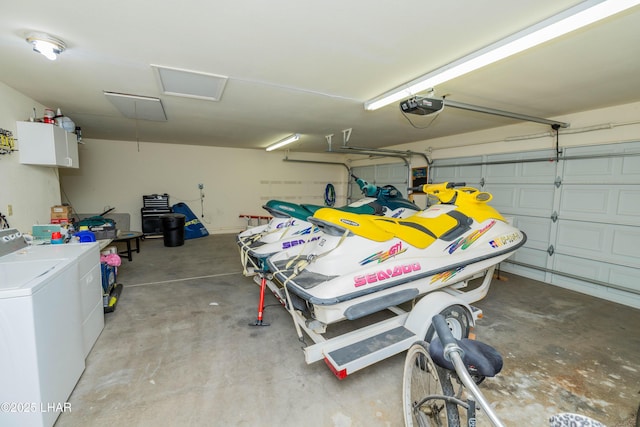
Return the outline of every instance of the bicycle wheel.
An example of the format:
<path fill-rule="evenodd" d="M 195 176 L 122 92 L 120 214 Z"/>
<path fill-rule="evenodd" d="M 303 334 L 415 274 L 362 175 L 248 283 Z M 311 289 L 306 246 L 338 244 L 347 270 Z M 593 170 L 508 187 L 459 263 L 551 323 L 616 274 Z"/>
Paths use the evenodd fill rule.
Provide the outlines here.
<path fill-rule="evenodd" d="M 425 400 L 426 396 L 443 395 L 453 396 L 453 387 L 448 376 L 444 370 L 433 363 L 428 351 L 428 343 L 420 340 L 411 346 L 407 353 L 405 360 L 403 378 L 403 407 L 405 427 L 459 427 L 459 414 L 456 404 L 447 403 L 442 399 L 431 399 Z"/>

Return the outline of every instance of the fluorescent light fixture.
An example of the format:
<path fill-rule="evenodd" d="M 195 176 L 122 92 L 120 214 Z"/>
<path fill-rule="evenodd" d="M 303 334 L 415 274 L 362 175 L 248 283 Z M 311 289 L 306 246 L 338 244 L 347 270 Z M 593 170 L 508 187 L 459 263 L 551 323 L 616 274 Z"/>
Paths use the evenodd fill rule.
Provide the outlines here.
<path fill-rule="evenodd" d="M 29 33 L 26 37 L 26 41 L 31 44 L 34 51 L 40 53 L 48 59 L 52 61 L 56 59 L 58 54 L 62 53 L 67 48 L 63 41 L 44 33 Z"/>
<path fill-rule="evenodd" d="M 430 72 L 381 95 L 365 102 L 364 106 L 366 110 L 375 110 L 443 83 L 553 39 L 623 11 L 640 4 L 640 0 L 588 0 L 562 12 L 455 61 Z"/>
<path fill-rule="evenodd" d="M 298 140 L 299 140 L 300 136 L 298 133 L 291 135 L 273 144 L 266 148 L 266 151 L 271 151 L 282 147 Z"/>

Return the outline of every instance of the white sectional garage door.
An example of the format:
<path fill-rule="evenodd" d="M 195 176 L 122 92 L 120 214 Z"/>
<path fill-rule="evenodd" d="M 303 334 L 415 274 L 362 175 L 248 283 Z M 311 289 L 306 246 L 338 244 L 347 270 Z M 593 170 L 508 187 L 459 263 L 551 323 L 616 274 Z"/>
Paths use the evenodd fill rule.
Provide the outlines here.
<path fill-rule="evenodd" d="M 640 143 L 623 143 L 597 146 L 566 148 L 557 162 L 555 150 L 443 160 L 434 162 L 431 168 L 431 178 L 434 182 L 449 181 L 463 181 L 470 185 L 480 187 L 494 195 L 493 205 L 528 235 L 528 241 L 501 269 L 613 301 L 640 308 L 640 186 Z"/>

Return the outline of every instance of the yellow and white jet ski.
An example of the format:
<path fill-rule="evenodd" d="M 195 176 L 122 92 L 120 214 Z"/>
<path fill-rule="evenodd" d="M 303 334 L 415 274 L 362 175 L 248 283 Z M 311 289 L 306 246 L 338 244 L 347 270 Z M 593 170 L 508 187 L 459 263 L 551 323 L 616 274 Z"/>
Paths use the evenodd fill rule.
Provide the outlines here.
<path fill-rule="evenodd" d="M 430 197 L 437 197 L 438 203 L 407 218 L 394 218 L 357 214 L 329 208 L 321 208 L 308 220 L 323 231 L 321 238 L 300 248 L 287 248 L 268 258 L 266 262 L 275 282 L 282 290 L 281 294 L 295 307 L 307 311 L 310 317 L 325 325 L 346 319 L 353 320 L 414 299 L 426 293 L 462 282 L 500 263 L 525 243 L 525 233 L 510 225 L 501 214 L 487 203 L 492 199 L 492 195 L 460 183 L 425 184 L 421 190 Z"/>

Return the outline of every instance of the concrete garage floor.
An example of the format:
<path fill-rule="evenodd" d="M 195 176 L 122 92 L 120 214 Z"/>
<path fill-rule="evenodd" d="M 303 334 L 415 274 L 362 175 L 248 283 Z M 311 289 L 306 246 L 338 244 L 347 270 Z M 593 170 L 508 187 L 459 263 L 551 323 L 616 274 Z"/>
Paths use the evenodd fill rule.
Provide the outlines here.
<path fill-rule="evenodd" d="M 57 427 L 114 426 L 402 426 L 401 394 L 404 353 L 357 372 L 339 382 L 322 362 L 306 365 L 289 314 L 268 294 L 264 319 L 272 324 L 268 327 L 248 327 L 255 319 L 259 287 L 242 275 L 234 234 L 187 240 L 182 247 L 164 247 L 162 239 L 146 239 L 131 263 L 124 259 L 117 280 L 126 286 L 115 313 L 106 314 L 106 326 L 88 358 L 86 370 L 70 398 L 71 412 L 61 414 Z M 476 330 L 478 338 L 496 347 L 504 356 L 505 368 L 498 377 L 480 385 L 507 426 L 545 426 L 550 415 L 561 411 L 578 412 L 599 420 L 608 426 L 633 426 L 640 398 L 640 311 L 512 275 L 502 274 L 508 281 L 494 280 L 488 296 L 477 304 L 485 313 Z"/>

